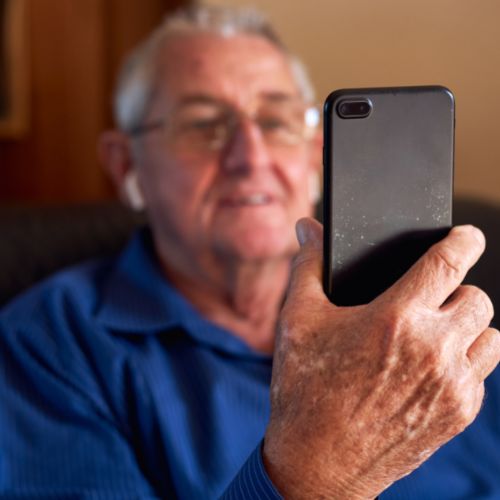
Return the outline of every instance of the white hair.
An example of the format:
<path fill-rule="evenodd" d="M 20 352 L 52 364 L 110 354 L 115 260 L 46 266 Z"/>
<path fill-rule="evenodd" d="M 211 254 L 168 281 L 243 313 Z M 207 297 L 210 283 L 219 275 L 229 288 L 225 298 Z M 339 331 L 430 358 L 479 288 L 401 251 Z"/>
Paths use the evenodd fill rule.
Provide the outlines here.
<path fill-rule="evenodd" d="M 289 61 L 292 74 L 302 98 L 309 103 L 314 102 L 314 90 L 306 69 L 299 58 L 289 52 L 275 32 L 268 20 L 258 11 L 252 8 L 232 8 L 216 6 L 194 6 L 181 9 L 166 17 L 160 26 L 142 43 L 133 51 L 125 61 L 119 76 L 114 95 L 114 115 L 118 127 L 125 131 L 131 131 L 142 123 L 152 96 L 156 77 L 157 54 L 168 36 L 180 34 L 196 34 L 202 32 L 214 33 L 224 37 L 230 37 L 239 34 L 251 34 L 263 37 L 282 51 Z"/>

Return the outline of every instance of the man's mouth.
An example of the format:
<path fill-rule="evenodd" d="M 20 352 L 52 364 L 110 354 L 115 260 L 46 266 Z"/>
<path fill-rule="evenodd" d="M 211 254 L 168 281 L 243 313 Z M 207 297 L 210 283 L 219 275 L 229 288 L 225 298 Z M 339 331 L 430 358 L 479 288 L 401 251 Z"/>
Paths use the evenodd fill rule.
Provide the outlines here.
<path fill-rule="evenodd" d="M 254 193 L 246 195 L 233 196 L 226 198 L 222 199 L 221 204 L 222 206 L 233 207 L 256 206 L 263 206 L 268 205 L 274 202 L 274 198 L 268 194 L 262 193 Z"/>

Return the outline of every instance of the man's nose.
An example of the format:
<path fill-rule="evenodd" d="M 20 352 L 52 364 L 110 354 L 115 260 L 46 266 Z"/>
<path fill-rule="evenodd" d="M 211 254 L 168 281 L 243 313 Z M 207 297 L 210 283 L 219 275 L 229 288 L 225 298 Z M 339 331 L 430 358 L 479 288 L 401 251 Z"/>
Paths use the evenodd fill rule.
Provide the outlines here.
<path fill-rule="evenodd" d="M 222 159 L 223 168 L 230 172 L 248 173 L 255 169 L 269 168 L 271 161 L 268 145 L 266 143 L 261 130 L 257 124 L 249 118 L 245 117 L 238 123 L 228 144 Z"/>

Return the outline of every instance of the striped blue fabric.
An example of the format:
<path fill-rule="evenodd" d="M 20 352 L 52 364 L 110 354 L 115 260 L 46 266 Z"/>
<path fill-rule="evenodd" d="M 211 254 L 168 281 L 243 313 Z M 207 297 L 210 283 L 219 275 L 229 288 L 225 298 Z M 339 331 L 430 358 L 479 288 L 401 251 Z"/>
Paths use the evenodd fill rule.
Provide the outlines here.
<path fill-rule="evenodd" d="M 239 500 L 244 498 L 253 499 L 274 500 L 283 498 L 276 489 L 266 473 L 262 459 L 261 446 L 259 445 L 251 455 L 236 477 L 231 483 L 229 487 L 222 496 L 222 500 Z"/>
<path fill-rule="evenodd" d="M 153 255 L 150 233 L 141 231 L 118 258 L 84 264 L 56 275 L 14 301 L 0 313 L 0 498 L 69 498 L 95 499 L 162 498 L 199 499 L 272 499 L 281 498 L 267 475 L 261 458 L 261 443 L 269 416 L 269 392 L 272 358 L 256 353 L 229 332 L 208 322 L 162 278 L 160 268 Z M 488 380 L 488 397 L 479 418 L 465 433 L 447 445 L 418 470 L 383 493 L 381 499 L 452 498 L 500 498 L 500 370 Z"/>

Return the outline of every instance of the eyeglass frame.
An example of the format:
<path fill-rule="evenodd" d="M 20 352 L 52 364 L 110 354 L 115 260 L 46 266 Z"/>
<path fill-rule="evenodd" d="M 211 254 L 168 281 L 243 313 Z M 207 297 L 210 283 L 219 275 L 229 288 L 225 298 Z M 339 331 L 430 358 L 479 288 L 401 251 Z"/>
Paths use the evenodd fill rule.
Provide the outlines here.
<path fill-rule="evenodd" d="M 173 113 L 184 106 L 192 104 L 209 104 L 224 110 L 226 115 L 231 118 L 224 124 L 228 131 L 220 144 L 215 144 L 204 148 L 205 151 L 220 151 L 230 142 L 236 131 L 238 126 L 245 120 L 249 120 L 262 131 L 262 125 L 257 122 L 259 106 L 255 106 L 256 111 L 252 113 L 237 108 L 223 100 L 205 95 L 194 95 L 185 98 L 177 107 L 173 109 Z M 308 140 L 312 138 L 320 123 L 320 115 L 319 106 L 311 103 L 304 102 L 301 98 L 284 94 L 279 93 L 275 94 L 270 94 L 269 102 L 292 102 L 303 105 L 303 124 L 302 131 L 298 136 L 298 141 L 280 144 L 282 146 L 293 146 Z M 127 132 L 130 136 L 135 137 L 150 133 L 151 132 L 169 127 L 169 122 L 168 118 L 162 118 L 130 128 Z"/>

